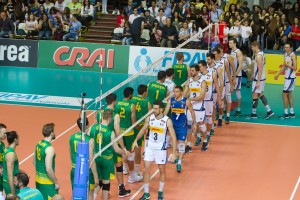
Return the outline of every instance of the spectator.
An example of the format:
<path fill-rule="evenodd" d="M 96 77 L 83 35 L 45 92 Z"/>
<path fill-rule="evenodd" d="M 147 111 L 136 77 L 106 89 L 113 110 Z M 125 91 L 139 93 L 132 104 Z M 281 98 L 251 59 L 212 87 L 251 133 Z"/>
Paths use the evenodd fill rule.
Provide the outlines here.
<path fill-rule="evenodd" d="M 296 19 L 295 17 L 294 22 L 292 26 L 292 29 L 290 33 L 290 36 L 292 40 L 293 46 L 293 50 L 295 51 L 300 45 L 300 32 L 299 21 L 297 17 Z"/>
<path fill-rule="evenodd" d="M 70 29 L 70 33 L 67 34 L 63 36 L 63 41 L 67 41 L 69 38 L 73 38 L 75 42 L 77 42 L 79 38 L 79 34 L 81 30 L 82 25 L 80 21 L 78 20 L 79 16 L 76 14 L 75 13 L 72 17 L 72 19 L 70 23 L 71 24 Z"/>
<path fill-rule="evenodd" d="M 250 13 L 250 9 L 248 7 L 248 2 L 246 1 L 244 1 L 240 9 L 241 12 L 242 10 L 242 13 Z"/>
<path fill-rule="evenodd" d="M 63 32 L 63 25 L 59 17 L 57 16 L 53 19 L 56 21 L 52 22 L 53 23 L 52 27 L 53 35 L 53 40 L 61 41 L 63 37 L 64 33 Z"/>
<path fill-rule="evenodd" d="M 46 13 L 49 13 L 50 9 L 55 6 L 54 5 L 51 1 L 50 3 L 50 0 L 45 0 L 45 3 L 43 5 L 46 11 Z"/>
<path fill-rule="evenodd" d="M 186 41 L 190 38 L 190 31 L 188 27 L 188 23 L 186 21 L 185 23 L 184 21 L 183 26 L 180 30 L 178 34 L 178 38 L 179 44 L 184 43 Z"/>
<path fill-rule="evenodd" d="M 242 51 L 243 57 L 243 62 L 242 75 L 243 77 L 247 77 L 247 82 L 246 87 L 249 88 L 250 88 L 250 83 L 252 71 L 251 69 L 252 67 L 251 68 L 252 63 L 251 62 L 251 58 L 247 56 L 247 51 Z"/>
<path fill-rule="evenodd" d="M 235 16 L 235 12 L 237 11 L 236 6 L 236 4 L 231 4 L 229 7 L 229 12 L 231 16 Z"/>
<path fill-rule="evenodd" d="M 133 24 L 133 21 L 140 16 L 138 13 L 138 9 L 136 8 L 133 9 L 133 15 L 132 13 L 129 17 L 129 20 L 128 20 L 130 24 Z"/>
<path fill-rule="evenodd" d="M 162 1 L 162 9 L 164 10 L 164 14 L 162 14 L 166 17 L 172 17 L 172 11 L 170 5 L 169 6 L 165 0 L 163 3 Z"/>
<path fill-rule="evenodd" d="M 44 36 L 46 40 L 50 40 L 51 39 L 50 36 L 52 35 L 52 31 L 50 27 L 50 23 L 47 15 L 45 13 L 42 17 L 42 18 L 39 23 L 38 26 L 39 31 L 38 38 L 40 41 Z"/>
<path fill-rule="evenodd" d="M 175 5 L 175 11 L 174 9 L 173 14 L 176 10 L 177 11 L 179 15 L 179 19 L 180 17 L 182 21 L 185 21 L 186 19 L 186 17 L 188 13 L 186 9 L 185 9 L 182 1 L 180 1 L 177 6 L 175 3 L 176 7 Z"/>
<path fill-rule="evenodd" d="M 35 13 L 35 17 L 37 21 L 39 21 L 40 17 L 41 19 L 43 14 L 47 14 L 47 13 L 44 6 L 42 5 L 40 5 Z"/>
<path fill-rule="evenodd" d="M 148 8 L 149 12 L 150 10 L 150 15 L 155 18 L 159 15 L 158 14 L 159 9 L 156 5 L 156 1 L 155 0 L 151 0 L 151 7 Z"/>
<path fill-rule="evenodd" d="M 73 14 L 75 14 L 79 15 L 81 12 L 82 4 L 77 1 L 79 0 L 72 0 L 72 3 L 69 4 L 68 7 L 70 10 L 71 14 L 75 15 Z"/>
<path fill-rule="evenodd" d="M 207 21 L 207 26 L 208 24 L 208 23 L 211 19 L 210 13 L 208 8 L 205 4 L 202 8 L 201 13 L 202 17 Z"/>
<path fill-rule="evenodd" d="M 145 21 L 144 22 L 144 29 L 146 29 L 151 30 L 152 28 L 152 26 L 154 19 L 150 14 L 150 12 L 151 11 L 147 10 L 145 12 L 145 18 L 144 16 Z"/>
<path fill-rule="evenodd" d="M 8 35 L 9 38 L 13 38 L 15 28 L 14 25 L 13 21 L 9 18 L 8 17 L 6 12 L 1 12 L 0 27 L 0 38 L 2 38 L 7 35 Z"/>
<path fill-rule="evenodd" d="M 52 7 L 49 12 L 49 16 L 53 17 L 57 16 L 57 11 L 55 7 Z"/>
<path fill-rule="evenodd" d="M 162 31 L 162 38 L 163 38 L 161 42 L 161 47 L 170 47 L 170 48 L 176 45 L 176 38 L 178 35 L 178 33 L 174 25 L 171 24 L 171 20 L 172 19 L 168 18 L 166 20 L 166 25 L 163 26 Z"/>
<path fill-rule="evenodd" d="M 197 49 L 201 42 L 201 35 L 193 39 L 189 42 L 190 48 L 191 49 Z M 192 27 L 190 33 L 190 37 L 192 37 L 197 34 L 199 29 L 196 23 L 194 22 L 193 21 Z"/>
<path fill-rule="evenodd" d="M 137 18 L 133 20 L 133 22 L 131 26 L 131 33 L 133 44 L 134 45 L 139 45 L 140 43 L 142 32 L 144 28 L 144 17 L 139 16 L 138 18 L 137 16 Z"/>
<path fill-rule="evenodd" d="M 18 194 L 18 195 L 21 199 L 32 200 L 39 199 L 43 199 L 43 197 L 40 191 L 36 189 L 28 187 L 29 181 L 29 176 L 25 173 L 19 172 L 19 173 L 15 175 L 14 180 L 14 184 L 16 187 L 16 188 L 20 190 Z"/>
<path fill-rule="evenodd" d="M 279 1 L 281 0 L 274 0 L 276 1 L 272 3 L 274 4 L 270 5 L 275 9 L 273 10 L 277 11 L 282 8 L 283 8 L 283 6 L 281 2 Z"/>
<path fill-rule="evenodd" d="M 128 19 L 128 17 L 125 11 L 123 10 L 121 14 L 121 16 L 120 14 L 117 18 L 117 27 L 124 27 L 125 20 L 126 22 Z"/>
<path fill-rule="evenodd" d="M 30 19 L 26 20 L 25 25 L 25 30 L 27 31 L 27 35 L 26 38 L 31 38 L 32 40 L 33 36 L 37 36 L 38 34 L 38 23 L 33 14 L 31 14 L 30 13 L 29 18 Z"/>
<path fill-rule="evenodd" d="M 66 6 L 67 8 L 66 2 L 63 0 L 57 0 L 55 4 L 55 6 L 54 6 L 58 13 L 63 14 L 64 14 L 64 10 Z"/>
<path fill-rule="evenodd" d="M 282 50 L 283 52 L 285 44 L 289 41 L 288 39 L 288 35 L 282 35 L 279 39 L 278 41 L 277 39 L 275 46 L 274 45 L 274 50 Z"/>
<path fill-rule="evenodd" d="M 16 6 L 15 2 L 11 1 L 13 0 L 8 0 L 8 2 L 6 6 L 7 6 L 7 10 L 9 14 L 9 19 L 10 17 L 13 21 L 17 20 L 14 18 L 16 17 L 15 14 L 15 4 Z"/>
<path fill-rule="evenodd" d="M 72 17 L 72 15 L 70 11 L 69 7 L 65 7 L 64 13 L 61 17 L 61 21 L 64 26 L 64 29 L 67 30 L 66 32 L 68 32 L 68 29 L 69 28 L 66 28 L 70 26 L 70 22 Z"/>
<path fill-rule="evenodd" d="M 109 0 L 102 0 L 102 13 L 104 14 L 108 14 L 107 9 L 107 1 Z"/>
<path fill-rule="evenodd" d="M 179 31 L 182 25 L 182 21 L 183 22 L 181 18 L 179 18 L 179 13 L 176 11 L 175 11 L 171 20 L 172 24 L 175 26 L 177 31 Z"/>
<path fill-rule="evenodd" d="M 240 29 L 241 33 L 241 40 L 240 45 L 241 43 L 241 49 L 245 49 L 247 50 L 251 48 L 251 41 L 250 41 L 252 34 L 252 29 L 249 25 L 249 20 L 243 20 L 243 24 Z"/>
<path fill-rule="evenodd" d="M 166 22 L 166 17 L 163 15 L 164 11 L 161 7 L 158 12 L 159 12 L 158 16 L 155 18 L 158 20 L 159 24 L 159 26 L 163 27 L 166 23 L 165 20 Z"/>
<path fill-rule="evenodd" d="M 81 12 L 81 16 L 83 20 L 84 25 L 88 27 L 90 22 L 92 22 L 93 21 L 94 9 L 93 5 L 91 5 L 89 0 L 84 0 L 84 5 L 82 7 Z"/>
<path fill-rule="evenodd" d="M 202 0 L 200 1 L 201 0 L 196 0 L 195 3 L 196 10 L 197 9 L 201 10 L 204 4 Z"/>
<path fill-rule="evenodd" d="M 191 20 L 189 21 L 194 22 L 196 19 L 197 13 L 198 15 L 196 8 L 195 9 L 195 5 L 193 2 L 190 6 L 189 10 L 188 8 L 188 12 L 187 16 L 188 20 Z"/>
<path fill-rule="evenodd" d="M 276 41 L 276 37 L 279 33 L 279 27 L 277 25 L 276 19 L 270 15 L 270 22 L 267 28 L 267 47 L 266 45 L 267 49 L 268 49 L 272 50 L 274 47 Z"/>
<path fill-rule="evenodd" d="M 240 24 L 239 20 L 236 19 L 234 23 L 234 26 L 231 27 L 229 31 L 229 36 L 232 37 L 236 38 L 238 45 L 240 42 L 240 32 L 241 32 L 240 28 Z"/>
<path fill-rule="evenodd" d="M 129 16 L 134 13 L 133 12 L 132 0 L 128 0 L 128 5 L 124 7 L 124 11 L 126 12 L 127 16 Z"/>
<path fill-rule="evenodd" d="M 97 21 L 97 12 L 100 11 L 100 7 L 101 5 L 100 0 L 89 0 L 90 4 L 93 5 L 93 10 L 94 8 L 93 12 L 93 16 L 92 14 L 93 17 L 94 23 L 95 25 Z"/>
<path fill-rule="evenodd" d="M 160 26 L 159 27 L 159 22 L 155 19 L 154 19 L 150 33 L 150 37 L 149 46 L 156 46 L 160 43 L 162 36 L 162 30 Z"/>
<path fill-rule="evenodd" d="M 221 9 L 217 8 L 218 7 L 214 4 L 212 4 L 211 7 L 212 7 L 210 13 L 210 18 L 211 22 L 219 22 L 222 14 L 223 14 L 223 11 Z"/>
<path fill-rule="evenodd" d="M 124 26 L 122 37 L 123 35 L 122 44 L 123 45 L 130 45 L 132 41 L 131 33 L 130 24 L 127 20 L 125 23 L 125 28 Z"/>

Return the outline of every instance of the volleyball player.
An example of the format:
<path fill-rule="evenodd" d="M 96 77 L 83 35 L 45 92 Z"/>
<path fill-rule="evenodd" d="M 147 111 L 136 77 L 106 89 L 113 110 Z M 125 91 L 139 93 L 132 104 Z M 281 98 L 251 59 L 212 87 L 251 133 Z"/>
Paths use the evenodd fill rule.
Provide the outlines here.
<path fill-rule="evenodd" d="M 175 75 L 174 77 L 174 81 L 175 85 L 181 85 L 188 79 L 189 73 L 189 65 L 188 67 L 185 63 L 184 65 L 184 56 L 182 52 L 177 52 L 176 55 L 177 63 L 172 66 L 172 67 L 174 70 Z"/>

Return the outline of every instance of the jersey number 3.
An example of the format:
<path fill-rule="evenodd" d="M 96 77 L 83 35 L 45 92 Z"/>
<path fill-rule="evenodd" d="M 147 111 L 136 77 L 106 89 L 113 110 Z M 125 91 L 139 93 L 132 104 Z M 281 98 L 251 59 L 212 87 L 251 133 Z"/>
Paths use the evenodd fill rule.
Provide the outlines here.
<path fill-rule="evenodd" d="M 153 133 L 154 137 L 154 141 L 156 141 L 158 138 L 158 134 L 157 133 Z"/>

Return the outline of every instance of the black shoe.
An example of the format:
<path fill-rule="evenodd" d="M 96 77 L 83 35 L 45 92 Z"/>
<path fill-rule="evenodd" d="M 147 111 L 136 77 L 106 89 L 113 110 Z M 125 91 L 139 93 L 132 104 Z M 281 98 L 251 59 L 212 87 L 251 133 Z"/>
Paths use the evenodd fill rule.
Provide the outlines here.
<path fill-rule="evenodd" d="M 185 149 L 185 153 L 189 153 L 192 152 L 192 148 L 191 147 L 187 145 Z"/>
<path fill-rule="evenodd" d="M 240 111 L 236 111 L 236 114 L 235 112 L 234 117 L 240 117 L 241 116 L 241 112 Z"/>
<path fill-rule="evenodd" d="M 256 114 L 252 113 L 250 117 L 252 119 L 257 119 L 257 114 L 255 113 Z"/>
<path fill-rule="evenodd" d="M 225 121 L 226 124 L 229 124 L 230 122 L 230 117 L 226 116 Z"/>
<path fill-rule="evenodd" d="M 273 116 L 274 114 L 274 112 L 272 111 L 267 112 L 267 115 L 265 116 L 265 120 L 267 120 Z"/>
<path fill-rule="evenodd" d="M 289 118 L 289 115 L 288 114 L 284 114 L 278 118 L 281 120 L 284 120 Z"/>
<path fill-rule="evenodd" d="M 130 195 L 131 194 L 131 190 L 126 190 L 124 185 L 123 184 L 119 186 L 119 197 L 122 197 L 120 198 L 125 197 L 126 197 Z"/>
<path fill-rule="evenodd" d="M 222 119 L 218 119 L 218 127 L 222 127 Z"/>
<path fill-rule="evenodd" d="M 295 113 L 290 113 L 289 116 L 291 118 L 295 118 Z"/>
<path fill-rule="evenodd" d="M 201 150 L 202 151 L 207 151 L 208 147 L 208 142 L 203 142 L 203 144 Z"/>

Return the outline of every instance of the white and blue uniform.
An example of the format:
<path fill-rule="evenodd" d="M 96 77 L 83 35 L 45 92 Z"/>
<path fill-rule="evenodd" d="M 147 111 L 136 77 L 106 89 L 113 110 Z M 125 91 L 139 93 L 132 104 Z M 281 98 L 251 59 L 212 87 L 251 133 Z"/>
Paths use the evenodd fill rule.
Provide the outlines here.
<path fill-rule="evenodd" d="M 266 79 L 266 61 L 264 53 L 261 51 L 255 55 L 254 73 L 254 79 L 252 85 L 252 92 L 254 93 L 258 93 L 258 94 L 263 92 L 264 90 L 265 83 Z M 262 58 L 262 74 L 260 80 L 260 87 L 258 88 L 256 88 L 256 84 L 258 80 L 258 73 L 259 75 L 258 65 L 256 60 L 257 56 L 261 56 Z"/>
<path fill-rule="evenodd" d="M 176 100 L 176 98 L 174 97 L 170 99 L 171 105 L 171 112 L 173 125 L 176 135 L 177 140 L 184 141 L 186 140 L 187 130 L 188 130 L 187 121 L 187 106 L 186 104 L 187 98 L 183 97 L 182 98 L 181 100 Z"/>
<path fill-rule="evenodd" d="M 202 74 L 201 77 L 202 80 L 206 81 L 207 86 L 206 91 L 205 97 L 204 100 L 205 111 L 206 115 L 212 115 L 213 113 L 213 92 L 214 86 L 213 77 L 213 73 L 215 73 L 215 70 L 211 68 L 206 69 L 208 70 L 207 74 Z"/>
<path fill-rule="evenodd" d="M 290 68 L 286 67 L 285 68 L 285 73 L 284 88 L 283 92 L 288 92 L 293 91 L 295 86 L 296 80 L 296 74 L 294 70 Z M 284 61 L 286 65 L 293 66 L 294 62 L 293 64 L 292 55 L 294 54 L 293 52 L 288 55 L 287 52 L 284 56 Z"/>
<path fill-rule="evenodd" d="M 234 58 L 234 67 L 236 71 L 237 71 L 239 67 L 239 63 L 237 55 L 237 52 L 241 50 L 237 49 L 234 49 L 236 50 L 232 51 L 230 55 Z M 242 70 L 237 74 L 236 75 L 236 83 L 234 87 L 235 90 L 239 90 L 241 89 L 242 75 Z"/>
<path fill-rule="evenodd" d="M 231 87 L 230 85 L 230 81 L 227 73 L 225 67 L 225 63 L 227 60 L 229 66 L 228 55 L 229 57 L 229 55 L 225 53 L 224 54 L 222 58 L 221 58 L 220 62 L 222 62 L 224 69 L 224 77 L 223 75 L 224 81 L 225 95 L 231 95 L 230 89 Z M 230 73 L 232 73 L 231 71 L 231 67 L 230 69 L 229 67 Z"/>

